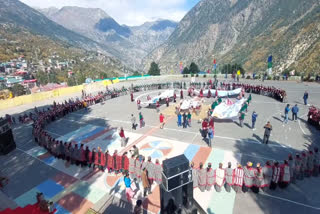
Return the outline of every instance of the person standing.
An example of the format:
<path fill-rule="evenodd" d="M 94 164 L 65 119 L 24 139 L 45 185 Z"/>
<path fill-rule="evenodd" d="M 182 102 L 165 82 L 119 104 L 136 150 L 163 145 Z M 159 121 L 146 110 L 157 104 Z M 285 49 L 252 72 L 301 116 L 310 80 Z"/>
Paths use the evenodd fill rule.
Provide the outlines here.
<path fill-rule="evenodd" d="M 180 112 L 179 112 L 177 116 L 178 122 L 177 120 L 178 127 L 182 126 L 182 116 Z"/>
<path fill-rule="evenodd" d="M 131 116 L 132 129 L 136 130 L 137 125 L 136 124 L 136 118 L 132 113 Z"/>
<path fill-rule="evenodd" d="M 160 129 L 163 129 L 164 125 L 165 125 L 164 116 L 161 112 L 159 117 L 160 123 Z"/>
<path fill-rule="evenodd" d="M 301 170 L 302 178 L 306 177 L 308 173 L 306 172 L 308 172 L 307 167 L 307 157 L 305 152 L 303 150 L 301 157 Z"/>
<path fill-rule="evenodd" d="M 286 160 L 283 161 L 285 162 L 281 165 L 280 166 L 280 178 L 279 187 L 281 188 L 285 188 L 289 185 L 290 179 L 290 168 L 288 164 L 288 161 Z"/>
<path fill-rule="evenodd" d="M 174 91 L 173 100 L 174 98 L 174 103 L 176 103 L 176 93 Z"/>
<path fill-rule="evenodd" d="M 212 141 L 214 137 L 214 133 L 212 128 L 210 126 L 208 129 L 208 145 L 211 149 L 212 145 Z"/>
<path fill-rule="evenodd" d="M 272 178 L 273 171 L 270 161 L 267 161 L 265 166 L 262 168 L 263 180 L 261 184 L 261 188 L 263 191 L 267 191 L 265 190 L 270 186 Z"/>
<path fill-rule="evenodd" d="M 181 88 L 180 95 L 180 99 L 183 99 L 183 90 Z"/>
<path fill-rule="evenodd" d="M 158 159 L 157 158 L 154 166 L 154 180 L 158 185 L 162 183 L 162 172 L 163 170 L 161 164 L 160 164 Z"/>
<path fill-rule="evenodd" d="M 135 179 L 136 175 L 135 177 L 135 156 L 133 155 L 132 154 L 130 159 L 129 157 L 129 174 L 131 179 Z"/>
<path fill-rule="evenodd" d="M 198 171 L 197 175 L 198 173 L 198 185 L 201 192 L 204 192 L 206 187 L 207 181 L 207 173 L 205 168 L 203 168 L 203 164 L 204 163 L 200 162 Z"/>
<path fill-rule="evenodd" d="M 190 110 L 187 115 L 188 122 L 188 126 L 191 127 L 191 120 L 192 114 L 191 116 Z"/>
<path fill-rule="evenodd" d="M 166 106 L 169 107 L 169 97 L 167 97 L 166 100 Z"/>
<path fill-rule="evenodd" d="M 131 185 L 132 183 L 128 173 L 126 173 L 124 178 L 124 182 L 126 187 L 126 196 L 128 201 L 131 202 L 131 200 L 134 195 L 134 193 L 132 189 L 131 190 Z"/>
<path fill-rule="evenodd" d="M 244 180 L 244 184 L 242 188 L 243 192 L 246 193 L 249 189 L 250 188 L 253 186 L 255 175 L 255 169 L 251 166 L 253 165 L 252 162 L 248 162 L 247 165 L 248 166 L 245 166 L 243 170 L 244 170 L 244 177 L 243 182 Z"/>
<path fill-rule="evenodd" d="M 194 166 L 194 162 L 191 162 L 190 166 L 192 170 L 192 176 L 193 184 L 193 188 L 197 188 L 198 186 L 198 171 Z"/>
<path fill-rule="evenodd" d="M 269 121 L 268 121 L 266 125 L 264 127 L 265 131 L 264 134 L 263 143 L 268 144 L 270 135 L 272 130 L 272 126 Z"/>
<path fill-rule="evenodd" d="M 308 177 L 312 176 L 314 168 L 314 155 L 312 150 L 309 150 L 308 154 L 307 152 L 307 177 Z"/>
<path fill-rule="evenodd" d="M 273 168 L 273 172 L 270 188 L 271 190 L 275 190 L 278 184 L 280 177 L 280 167 L 278 162 L 276 161 L 274 164 Z"/>
<path fill-rule="evenodd" d="M 183 120 L 183 128 L 187 128 L 187 116 L 185 112 L 184 112 L 182 116 Z"/>
<path fill-rule="evenodd" d="M 237 168 L 234 169 L 233 174 L 233 188 L 236 193 L 239 193 L 243 185 L 244 172 L 242 167 L 241 164 L 238 163 Z"/>
<path fill-rule="evenodd" d="M 299 180 L 303 180 L 303 173 L 301 169 L 302 165 L 302 160 L 299 153 L 296 153 L 295 162 L 295 174 L 297 179 Z"/>
<path fill-rule="evenodd" d="M 224 169 L 223 168 L 222 169 L 223 165 L 222 163 L 219 163 L 219 168 L 216 169 L 215 174 L 215 189 L 217 192 L 221 192 L 221 187 L 224 186 L 225 180 L 225 174 L 226 174 Z"/>
<path fill-rule="evenodd" d="M 141 168 L 142 164 L 139 160 L 139 156 L 136 156 L 135 165 L 135 171 L 136 179 L 138 183 L 141 181 Z"/>
<path fill-rule="evenodd" d="M 289 154 L 288 159 L 288 164 L 290 171 L 290 181 L 293 183 L 295 183 L 295 177 L 296 179 L 295 170 L 295 163 L 291 154 Z"/>
<path fill-rule="evenodd" d="M 150 186 L 151 186 L 155 178 L 155 164 L 153 164 L 150 156 L 149 155 L 148 160 L 146 163 L 145 168 L 147 169 L 149 182 Z"/>
<path fill-rule="evenodd" d="M 140 128 L 144 127 L 145 124 L 143 116 L 141 112 L 139 112 L 139 118 L 140 124 Z"/>
<path fill-rule="evenodd" d="M 255 130 L 256 130 L 255 126 L 256 120 L 258 116 L 258 114 L 254 111 L 253 110 L 252 117 L 252 129 Z"/>
<path fill-rule="evenodd" d="M 130 93 L 131 101 L 132 102 L 134 102 L 133 96 L 133 92 Z"/>
<path fill-rule="evenodd" d="M 259 189 L 262 185 L 264 177 L 263 174 L 262 168 L 260 163 L 258 163 L 256 164 L 255 175 L 256 175 L 254 181 L 253 188 L 252 186 L 252 191 L 255 193 L 259 193 Z"/>
<path fill-rule="evenodd" d="M 204 119 L 202 123 L 202 128 L 201 133 L 204 141 L 207 137 L 208 127 L 208 123 L 207 119 Z"/>
<path fill-rule="evenodd" d="M 137 200 L 136 204 L 134 208 L 133 214 L 143 214 L 142 200 Z"/>
<path fill-rule="evenodd" d="M 292 112 L 292 121 L 297 121 L 297 115 L 299 111 L 299 109 L 297 105 L 297 103 L 294 107 L 293 106 L 291 110 Z"/>
<path fill-rule="evenodd" d="M 286 123 L 287 125 L 288 121 L 288 115 L 290 111 L 290 104 L 287 104 L 286 108 L 285 106 L 284 115 L 285 113 L 284 123 Z"/>
<path fill-rule="evenodd" d="M 141 108 L 141 102 L 139 98 L 137 101 L 137 107 L 139 111 Z"/>
<path fill-rule="evenodd" d="M 207 172 L 207 179 L 206 190 L 209 191 L 211 190 L 211 188 L 215 183 L 214 170 L 210 167 L 212 166 L 211 163 L 208 163 Z"/>
<path fill-rule="evenodd" d="M 123 128 L 122 126 L 120 129 L 119 135 L 121 139 L 121 147 L 125 147 L 126 145 L 126 140 Z"/>
<path fill-rule="evenodd" d="M 144 197 L 146 197 L 147 193 L 150 194 L 151 192 L 151 190 L 148 176 L 148 172 L 146 168 L 143 168 L 141 175 L 142 184 L 144 189 Z"/>
<path fill-rule="evenodd" d="M 240 127 L 243 127 L 244 117 L 245 119 L 245 114 L 242 110 L 240 113 L 239 122 L 240 120 Z"/>
<path fill-rule="evenodd" d="M 227 192 L 230 192 L 231 190 L 232 185 L 233 187 L 233 171 L 234 171 L 231 167 L 231 162 L 228 162 L 228 166 L 225 171 L 226 171 L 226 183 L 225 188 Z"/>
<path fill-rule="evenodd" d="M 306 90 L 303 97 L 304 103 L 304 105 L 307 105 L 308 103 L 308 93 Z"/>

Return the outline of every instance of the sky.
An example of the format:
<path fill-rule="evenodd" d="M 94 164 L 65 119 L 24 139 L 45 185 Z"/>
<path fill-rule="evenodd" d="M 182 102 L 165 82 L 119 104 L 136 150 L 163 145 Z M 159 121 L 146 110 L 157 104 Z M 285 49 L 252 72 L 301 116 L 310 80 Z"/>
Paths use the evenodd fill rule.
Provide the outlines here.
<path fill-rule="evenodd" d="M 103 9 L 106 13 L 112 17 L 120 24 L 125 24 L 129 26 L 135 26 L 140 25 L 148 21 L 153 21 L 159 19 L 168 19 L 176 21 L 180 21 L 189 10 L 201 0 L 19 0 L 22 2 L 32 7 L 37 8 L 42 8 L 55 7 L 60 8 L 64 6 L 74 6 L 95 8 L 99 8 Z"/>

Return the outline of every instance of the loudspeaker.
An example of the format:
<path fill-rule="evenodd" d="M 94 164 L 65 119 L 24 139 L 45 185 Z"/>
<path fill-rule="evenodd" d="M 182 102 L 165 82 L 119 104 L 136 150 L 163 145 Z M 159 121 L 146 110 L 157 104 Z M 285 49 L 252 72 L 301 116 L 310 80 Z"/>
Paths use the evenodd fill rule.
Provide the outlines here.
<path fill-rule="evenodd" d="M 185 155 L 182 155 L 169 159 L 163 161 L 162 185 L 167 192 L 168 192 L 172 191 L 185 185 L 191 182 L 192 182 L 192 172 L 189 166 L 189 162 Z"/>
<path fill-rule="evenodd" d="M 16 144 L 15 144 L 11 128 L 10 127 L 7 120 L 2 120 L 4 119 L 0 120 L 0 155 L 5 155 L 7 154 L 16 148 Z"/>

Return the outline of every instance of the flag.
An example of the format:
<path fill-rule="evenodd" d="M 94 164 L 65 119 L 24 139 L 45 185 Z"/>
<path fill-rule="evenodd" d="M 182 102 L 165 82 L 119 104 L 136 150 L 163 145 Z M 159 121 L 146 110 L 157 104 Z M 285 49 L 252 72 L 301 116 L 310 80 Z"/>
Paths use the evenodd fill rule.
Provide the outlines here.
<path fill-rule="evenodd" d="M 269 76 L 272 72 L 272 56 L 271 54 L 268 58 L 268 70 Z"/>
<path fill-rule="evenodd" d="M 183 71 L 183 63 L 182 62 L 178 63 L 180 64 L 180 73 L 184 72 Z"/>

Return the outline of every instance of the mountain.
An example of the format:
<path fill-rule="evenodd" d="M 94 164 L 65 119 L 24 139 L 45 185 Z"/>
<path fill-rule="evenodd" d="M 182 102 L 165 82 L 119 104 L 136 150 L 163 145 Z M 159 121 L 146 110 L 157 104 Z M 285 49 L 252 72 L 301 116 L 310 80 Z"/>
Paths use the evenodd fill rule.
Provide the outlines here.
<path fill-rule="evenodd" d="M 36 34 L 47 36 L 51 38 L 51 39 L 60 40 L 70 44 L 88 48 L 99 46 L 97 43 L 87 38 L 67 29 L 48 19 L 42 14 L 36 10 L 31 8 L 17 0 L 1 0 L 0 15 L 0 23 L 8 23 L 17 25 L 27 29 Z"/>
<path fill-rule="evenodd" d="M 272 54 L 274 71 L 279 72 L 286 70 L 295 70 L 299 72 L 308 72 L 319 71 L 320 67 L 320 9 L 318 0 L 308 0 L 306 1 L 296 0 L 202 0 L 190 11 L 186 14 L 170 37 L 159 47 L 152 51 L 144 60 L 145 71 L 149 68 L 150 62 L 154 61 L 158 62 L 163 72 L 169 72 L 169 68 L 177 65 L 180 60 L 185 65 L 189 65 L 193 61 L 199 64 L 200 68 L 205 69 L 212 68 L 212 62 L 214 58 L 217 60 L 218 65 L 235 63 L 242 64 L 245 70 L 250 72 L 257 71 L 266 71 L 267 65 L 267 57 Z"/>
<path fill-rule="evenodd" d="M 38 10 L 50 19 L 66 28 L 107 46 L 119 52 L 118 54 L 114 54 L 128 64 L 139 66 L 143 58 L 151 51 L 166 40 L 173 31 L 177 24 L 175 22 L 167 20 L 161 20 L 146 23 L 140 26 L 130 27 L 118 24 L 116 21 L 102 10 L 98 8 L 86 8 L 66 6 L 54 12 L 52 9 L 40 9 Z"/>

